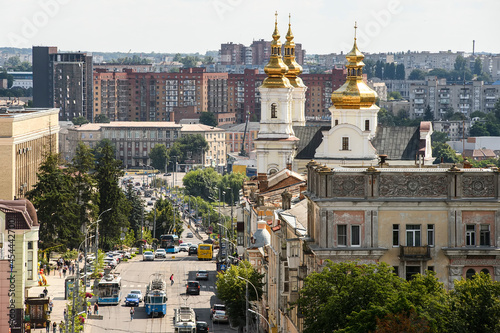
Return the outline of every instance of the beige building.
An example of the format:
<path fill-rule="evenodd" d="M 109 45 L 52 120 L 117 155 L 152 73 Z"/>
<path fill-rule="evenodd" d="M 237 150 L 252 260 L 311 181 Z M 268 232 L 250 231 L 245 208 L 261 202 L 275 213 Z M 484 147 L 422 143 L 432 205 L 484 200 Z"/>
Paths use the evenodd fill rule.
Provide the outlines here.
<path fill-rule="evenodd" d="M 44 154 L 50 151 L 56 153 L 58 150 L 58 134 L 59 130 L 58 117 L 59 109 L 17 109 L 13 110 L 7 109 L 0 110 L 0 156 L 2 156 L 2 161 L 0 165 L 2 172 L 0 179 L 0 199 L 7 200 L 24 197 L 25 193 L 30 190 L 37 181 L 37 175 L 38 169 L 44 158 Z"/>
<path fill-rule="evenodd" d="M 81 141 L 91 148 L 95 147 L 100 140 L 107 139 L 114 143 L 116 150 L 116 158 L 123 162 L 124 167 L 138 167 L 152 164 L 149 155 L 152 149 L 158 144 L 164 144 L 168 150 L 176 140 L 184 135 L 199 134 L 203 136 L 209 144 L 209 148 L 204 154 L 203 165 L 224 168 L 226 163 L 225 154 L 225 133 L 223 129 L 200 124 L 176 124 L 172 122 L 112 122 L 108 123 L 87 124 L 80 126 L 74 126 L 68 129 L 65 135 L 65 149 L 62 153 L 65 160 L 70 161 L 73 157 L 79 141 Z M 191 152 L 195 164 L 201 164 L 202 158 L 199 158 L 199 152 Z"/>

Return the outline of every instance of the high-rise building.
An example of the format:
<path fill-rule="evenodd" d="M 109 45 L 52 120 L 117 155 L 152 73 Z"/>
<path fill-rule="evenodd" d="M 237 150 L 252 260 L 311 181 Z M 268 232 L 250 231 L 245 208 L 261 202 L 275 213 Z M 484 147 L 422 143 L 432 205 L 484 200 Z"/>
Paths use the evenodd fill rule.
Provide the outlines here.
<path fill-rule="evenodd" d="M 231 43 L 221 44 L 220 57 L 220 61 L 222 65 L 241 65 L 245 64 L 245 51 L 246 47 L 242 44 L 235 44 Z"/>
<path fill-rule="evenodd" d="M 92 56 L 85 53 L 78 52 L 74 53 L 62 53 L 57 51 L 57 47 L 39 47 L 33 46 L 33 101 L 35 107 L 55 108 L 60 108 L 59 119 L 68 121 L 76 117 L 83 117 L 92 122 L 94 118 L 93 109 L 93 92 L 92 75 L 93 73 Z"/>
<path fill-rule="evenodd" d="M 94 88 L 95 94 L 93 104 L 95 116 L 101 115 L 105 115 L 112 121 L 123 121 L 127 119 L 129 107 L 129 87 L 127 77 L 127 73 L 123 72 L 109 72 L 103 69 L 96 69 L 94 73 Z"/>

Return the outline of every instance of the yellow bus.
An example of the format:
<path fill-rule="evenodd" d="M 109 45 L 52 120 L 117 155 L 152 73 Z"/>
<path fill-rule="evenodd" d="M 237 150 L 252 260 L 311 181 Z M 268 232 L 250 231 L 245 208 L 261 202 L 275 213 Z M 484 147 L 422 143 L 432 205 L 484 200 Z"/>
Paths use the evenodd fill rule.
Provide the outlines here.
<path fill-rule="evenodd" d="M 198 246 L 198 260 L 212 260 L 213 256 L 213 245 L 211 244 L 200 243 Z"/>

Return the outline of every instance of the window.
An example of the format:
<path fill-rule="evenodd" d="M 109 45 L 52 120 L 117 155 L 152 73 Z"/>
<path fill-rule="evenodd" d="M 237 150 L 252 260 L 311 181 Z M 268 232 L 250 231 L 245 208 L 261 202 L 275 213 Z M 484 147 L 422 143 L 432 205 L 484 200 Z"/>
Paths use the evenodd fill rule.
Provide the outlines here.
<path fill-rule="evenodd" d="M 335 126 L 338 125 L 338 119 L 335 119 Z"/>
<path fill-rule="evenodd" d="M 466 225 L 466 246 L 474 246 L 476 245 L 475 240 L 475 225 Z"/>
<path fill-rule="evenodd" d="M 393 246 L 399 246 L 399 241 L 400 243 L 399 236 L 399 224 L 393 224 Z"/>
<path fill-rule="evenodd" d="M 434 246 L 434 225 L 432 224 L 428 224 L 427 227 L 427 245 L 430 246 Z"/>
<path fill-rule="evenodd" d="M 369 131 L 370 130 L 370 126 L 369 122 L 370 122 L 369 120 L 365 120 L 365 131 Z"/>
<path fill-rule="evenodd" d="M 349 150 L 349 138 L 347 137 L 342 137 L 342 150 L 347 151 L 345 150 Z"/>
<path fill-rule="evenodd" d="M 490 225 L 480 225 L 480 246 L 490 246 Z"/>
<path fill-rule="evenodd" d="M 338 246 L 347 246 L 347 226 L 345 225 L 338 225 L 337 228 L 337 238 Z"/>
<path fill-rule="evenodd" d="M 358 225 L 352 225 L 351 228 L 351 246 L 360 246 L 360 226 Z"/>
<path fill-rule="evenodd" d="M 271 118 L 277 118 L 277 107 L 276 103 L 272 103 L 274 104 L 271 104 Z"/>
<path fill-rule="evenodd" d="M 420 225 L 407 225 L 406 228 L 406 246 L 421 246 L 421 236 Z"/>
<path fill-rule="evenodd" d="M 393 270 L 394 268 L 393 273 L 397 276 L 399 276 L 399 266 L 393 266 Z"/>
<path fill-rule="evenodd" d="M 476 273 L 474 269 L 468 269 L 466 272 L 466 279 L 472 279 L 472 278 Z"/>

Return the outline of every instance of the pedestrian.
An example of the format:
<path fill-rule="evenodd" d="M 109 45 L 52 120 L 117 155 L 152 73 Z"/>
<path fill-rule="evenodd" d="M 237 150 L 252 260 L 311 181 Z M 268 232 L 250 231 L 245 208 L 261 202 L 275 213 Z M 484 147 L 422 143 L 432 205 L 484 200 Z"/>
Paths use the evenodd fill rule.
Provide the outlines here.
<path fill-rule="evenodd" d="M 55 322 L 53 322 L 53 333 L 57 333 L 57 323 Z"/>
<path fill-rule="evenodd" d="M 59 273 L 59 277 L 61 278 L 62 270 L 62 266 L 59 266 L 58 269 Z"/>
<path fill-rule="evenodd" d="M 91 315 L 92 311 L 90 304 L 89 306 L 88 304 L 87 311 L 88 316 L 86 317 L 89 317 Z"/>
<path fill-rule="evenodd" d="M 49 276 L 50 274 L 50 265 L 51 264 L 47 265 L 46 271 L 46 275 Z"/>
<path fill-rule="evenodd" d="M 47 297 L 48 293 L 48 291 L 46 287 L 45 287 L 43 291 L 44 297 Z"/>
<path fill-rule="evenodd" d="M 96 301 L 94 305 L 94 314 L 97 315 L 98 315 L 99 309 L 98 302 Z"/>
<path fill-rule="evenodd" d="M 63 333 L 63 330 L 64 324 L 62 320 L 59 325 L 59 333 Z"/>
<path fill-rule="evenodd" d="M 50 331 L 50 322 L 51 324 L 50 320 L 47 320 L 46 323 L 46 332 L 49 333 Z"/>
<path fill-rule="evenodd" d="M 66 273 L 68 268 L 66 265 L 63 267 L 63 273 L 64 279 L 66 277 Z"/>
<path fill-rule="evenodd" d="M 68 320 L 67 315 L 67 310 L 65 309 L 64 308 L 63 317 L 66 322 Z"/>
<path fill-rule="evenodd" d="M 51 300 L 49 297 L 49 311 L 52 312 L 53 304 L 52 298 Z"/>
<path fill-rule="evenodd" d="M 171 283 L 171 287 L 174 283 L 174 274 L 171 274 L 170 279 Z"/>
<path fill-rule="evenodd" d="M 130 311 L 131 321 L 133 320 L 134 315 L 135 311 L 134 307 L 131 307 Z"/>

